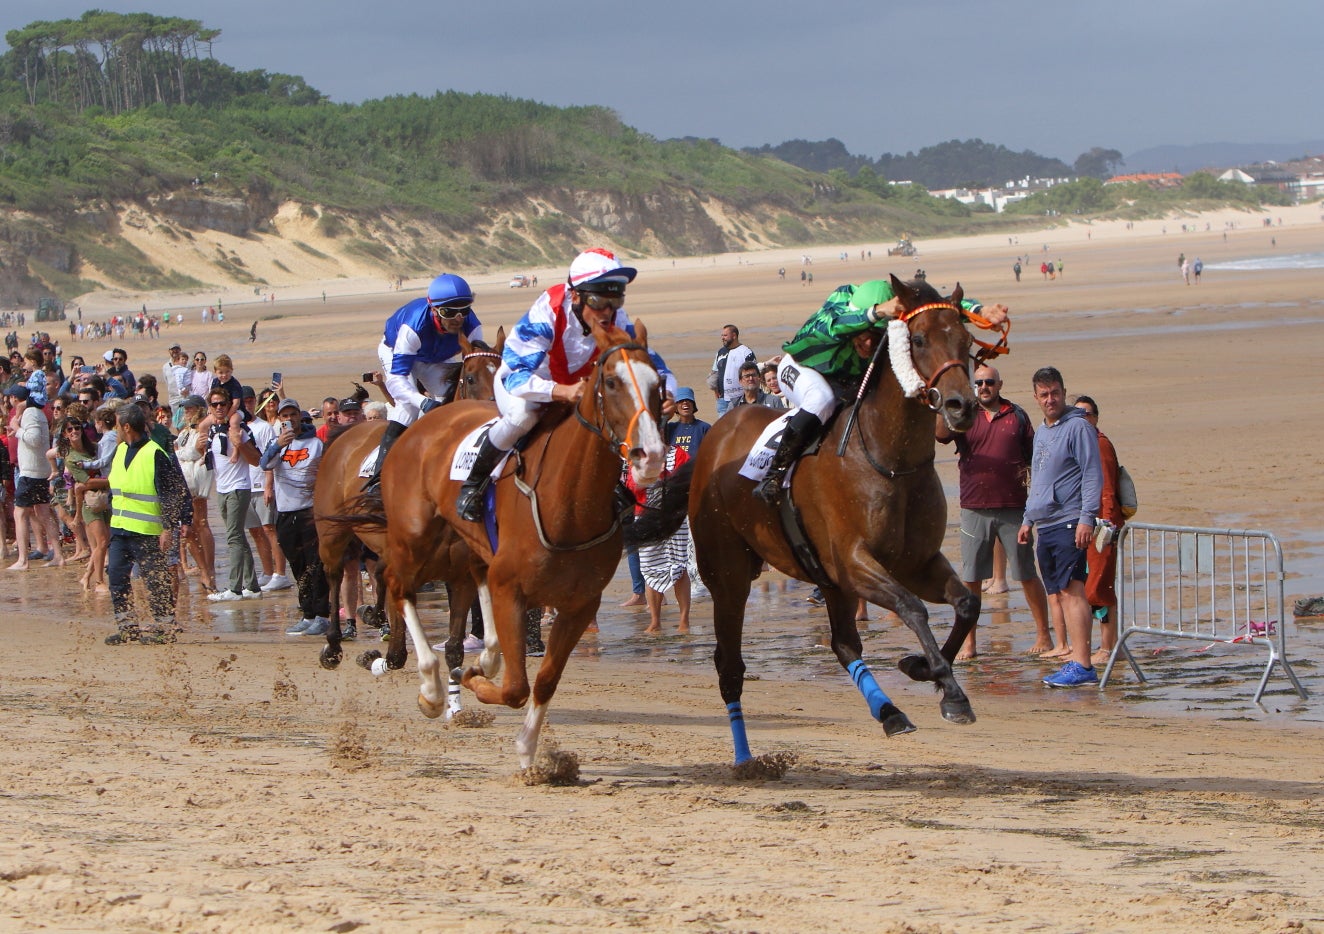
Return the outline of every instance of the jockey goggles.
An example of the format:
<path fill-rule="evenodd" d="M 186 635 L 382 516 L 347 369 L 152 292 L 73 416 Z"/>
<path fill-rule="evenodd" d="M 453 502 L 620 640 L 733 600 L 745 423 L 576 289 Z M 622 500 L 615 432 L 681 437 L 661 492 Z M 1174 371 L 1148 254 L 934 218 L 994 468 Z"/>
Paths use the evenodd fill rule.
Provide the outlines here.
<path fill-rule="evenodd" d="M 443 318 L 455 318 L 466 314 L 472 309 L 472 302 L 452 300 L 447 303 L 429 303 L 430 310 L 436 315 Z"/>
<path fill-rule="evenodd" d="M 624 294 L 610 294 L 588 293 L 581 292 L 583 303 L 592 310 L 602 310 L 609 307 L 614 310 L 620 309 L 624 302 Z"/>

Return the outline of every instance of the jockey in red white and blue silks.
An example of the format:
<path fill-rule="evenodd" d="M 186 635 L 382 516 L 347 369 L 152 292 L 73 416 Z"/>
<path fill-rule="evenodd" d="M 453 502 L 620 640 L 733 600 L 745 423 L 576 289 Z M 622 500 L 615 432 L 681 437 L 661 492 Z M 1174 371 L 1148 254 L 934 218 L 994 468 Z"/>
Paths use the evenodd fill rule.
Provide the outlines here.
<path fill-rule="evenodd" d="M 636 333 L 623 307 L 626 287 L 638 271 L 621 265 L 607 250 L 590 250 L 580 254 L 571 265 L 567 282 L 550 288 L 539 297 L 514 328 L 506 343 L 494 387 L 500 418 L 488 432 L 456 505 L 461 516 L 474 522 L 482 518 L 481 499 L 496 463 L 536 424 L 544 406 L 551 401 L 576 402 L 600 352 L 590 330 L 589 321 L 613 325 L 634 338 Z M 675 396 L 677 381 L 658 354 L 649 349 L 650 357 L 664 383 L 664 400 Z"/>

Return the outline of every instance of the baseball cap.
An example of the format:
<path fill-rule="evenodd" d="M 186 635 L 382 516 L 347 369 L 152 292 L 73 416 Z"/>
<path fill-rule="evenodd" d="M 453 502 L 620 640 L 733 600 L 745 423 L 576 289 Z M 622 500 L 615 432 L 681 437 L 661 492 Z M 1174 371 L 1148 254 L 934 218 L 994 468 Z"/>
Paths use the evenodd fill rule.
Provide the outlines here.
<path fill-rule="evenodd" d="M 587 292 L 620 293 L 624 291 L 626 285 L 636 277 L 637 269 L 623 266 L 610 251 L 600 248 L 595 248 L 580 253 L 571 264 L 568 277 L 568 283 L 571 288 Z"/>
<path fill-rule="evenodd" d="M 181 344 L 176 343 L 168 347 L 168 351 L 181 350 Z"/>
<path fill-rule="evenodd" d="M 103 355 L 103 360 L 106 362 L 113 362 L 113 351 L 107 350 Z"/>
<path fill-rule="evenodd" d="M 349 397 L 339 401 L 338 407 L 341 412 L 348 411 L 362 411 L 362 406 L 358 399 L 353 397 Z"/>
<path fill-rule="evenodd" d="M 21 384 L 16 384 L 5 390 L 5 394 L 13 397 L 20 401 L 26 402 L 29 398 L 30 393 L 27 387 Z"/>
<path fill-rule="evenodd" d="M 201 396 L 194 394 L 184 399 L 181 403 L 182 407 L 192 407 L 202 409 L 207 408 L 206 403 Z"/>
<path fill-rule="evenodd" d="M 693 389 L 689 387 L 679 387 L 676 392 L 673 402 L 678 403 L 684 401 L 688 401 L 694 404 L 697 411 L 697 401 Z"/>
<path fill-rule="evenodd" d="M 278 414 L 292 408 L 300 410 L 301 415 L 303 413 L 298 401 L 291 397 L 287 397 L 278 405 Z"/>

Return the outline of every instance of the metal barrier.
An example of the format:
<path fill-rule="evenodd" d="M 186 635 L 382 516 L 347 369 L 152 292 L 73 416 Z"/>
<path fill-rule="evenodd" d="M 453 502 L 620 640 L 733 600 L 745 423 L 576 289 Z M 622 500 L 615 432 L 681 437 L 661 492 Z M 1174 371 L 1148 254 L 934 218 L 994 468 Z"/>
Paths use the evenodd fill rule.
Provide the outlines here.
<path fill-rule="evenodd" d="M 1286 658 L 1285 641 L 1284 565 L 1281 545 L 1273 534 L 1266 531 L 1170 526 L 1130 523 L 1122 528 L 1117 543 L 1118 640 L 1100 682 L 1100 690 L 1107 685 L 1119 655 L 1124 656 L 1141 682 L 1148 680 L 1126 644 L 1135 635 L 1196 639 L 1210 643 L 1265 647 L 1270 655 L 1253 700 L 1259 703 L 1274 667 L 1280 665 L 1301 699 L 1309 697 Z"/>

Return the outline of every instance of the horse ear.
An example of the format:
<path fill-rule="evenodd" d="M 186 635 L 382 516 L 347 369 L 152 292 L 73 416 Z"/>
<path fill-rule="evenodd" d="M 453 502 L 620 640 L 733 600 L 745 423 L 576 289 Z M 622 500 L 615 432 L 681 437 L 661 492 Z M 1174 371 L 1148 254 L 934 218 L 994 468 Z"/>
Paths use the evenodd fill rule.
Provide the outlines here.
<path fill-rule="evenodd" d="M 459 345 L 463 355 L 467 355 L 473 352 L 473 347 L 472 343 L 465 334 L 459 333 L 457 336 Z"/>
<path fill-rule="evenodd" d="M 963 290 L 959 282 L 957 282 L 956 286 L 952 293 L 951 292 L 950 300 L 953 305 L 959 306 L 964 296 Z"/>
<path fill-rule="evenodd" d="M 496 343 L 494 347 L 494 352 L 500 355 L 503 350 L 506 337 L 506 333 L 503 326 L 498 328 Z"/>
<path fill-rule="evenodd" d="M 916 293 L 894 274 L 889 274 L 894 295 L 900 300 L 913 303 Z"/>
<path fill-rule="evenodd" d="M 647 330 L 641 319 L 634 320 L 635 337 L 635 341 L 646 349 L 648 344 Z"/>

